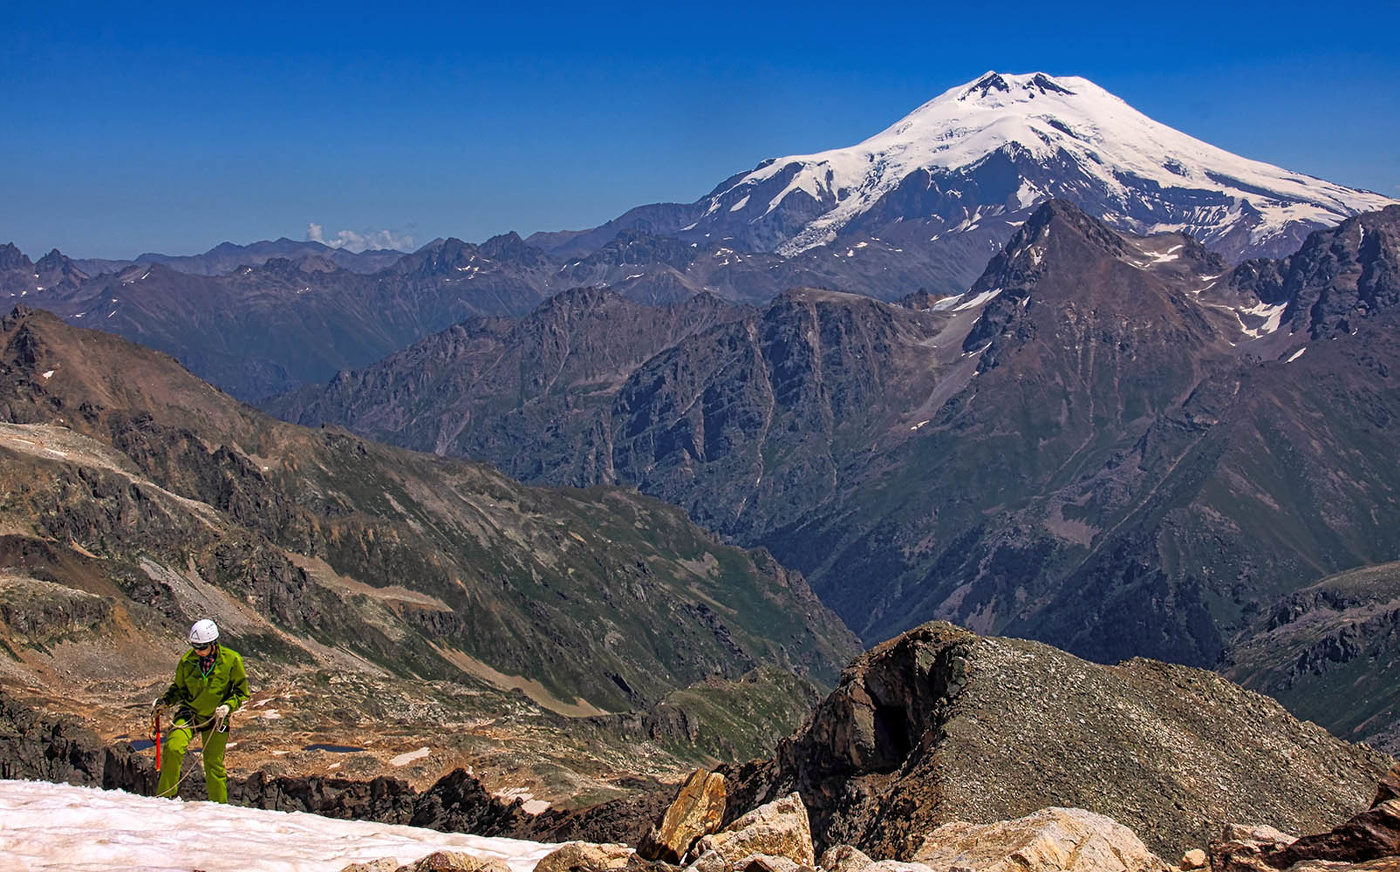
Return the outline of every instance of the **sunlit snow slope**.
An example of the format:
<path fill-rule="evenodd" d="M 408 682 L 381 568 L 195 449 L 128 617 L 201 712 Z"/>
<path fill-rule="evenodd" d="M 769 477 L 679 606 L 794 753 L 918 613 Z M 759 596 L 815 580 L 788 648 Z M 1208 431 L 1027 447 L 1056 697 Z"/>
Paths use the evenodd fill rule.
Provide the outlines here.
<path fill-rule="evenodd" d="M 74 872 L 113 872 L 117 870 L 233 872 L 238 869 L 271 872 L 334 872 L 351 863 L 392 857 L 404 865 L 441 849 L 505 860 L 514 872 L 528 872 L 555 846 L 501 838 L 489 838 L 368 822 L 337 820 L 310 814 L 259 810 L 202 802 L 184 802 L 136 796 L 122 792 L 27 781 L 0 780 L 0 868 L 8 872 L 67 870 Z"/>
<path fill-rule="evenodd" d="M 929 226 L 933 238 L 974 228 L 980 220 L 1019 213 L 1052 197 L 1067 199 L 1119 229 L 1142 234 L 1185 230 L 1228 257 L 1269 253 L 1275 242 L 1287 253 L 1310 231 L 1395 202 L 1377 194 L 1355 190 L 1227 152 L 1150 119 L 1086 78 L 992 73 L 941 94 L 889 128 L 853 147 L 777 159 L 723 184 L 698 204 L 705 214 L 687 229 L 743 239 L 742 227 L 766 227 L 759 237 L 770 249 L 789 256 L 832 241 L 849 230 L 888 239 L 893 225 L 911 221 Z"/>

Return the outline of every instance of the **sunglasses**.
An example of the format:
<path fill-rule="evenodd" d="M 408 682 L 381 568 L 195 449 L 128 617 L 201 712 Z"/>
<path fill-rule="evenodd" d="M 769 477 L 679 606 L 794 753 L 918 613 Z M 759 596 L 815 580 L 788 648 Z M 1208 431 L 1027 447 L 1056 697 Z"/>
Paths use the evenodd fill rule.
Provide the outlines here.
<path fill-rule="evenodd" d="M 202 645 L 193 645 L 192 648 L 195 652 L 203 652 L 212 649 L 214 643 L 209 643 Z"/>

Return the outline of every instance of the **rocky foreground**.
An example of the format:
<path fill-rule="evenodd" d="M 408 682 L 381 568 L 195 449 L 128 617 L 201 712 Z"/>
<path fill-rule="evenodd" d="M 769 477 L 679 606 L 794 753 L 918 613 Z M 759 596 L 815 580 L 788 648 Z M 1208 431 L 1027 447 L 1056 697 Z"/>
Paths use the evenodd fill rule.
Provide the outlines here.
<path fill-rule="evenodd" d="M 1352 869 L 1385 872 L 1400 869 L 1400 769 L 1398 765 L 1382 779 L 1371 807 L 1327 833 L 1296 838 L 1269 826 L 1230 824 L 1204 848 L 1188 849 L 1176 863 L 1154 854 L 1133 831 L 1109 817 L 1082 809 L 1049 807 L 1017 819 L 986 824 L 952 821 L 910 840 L 911 855 L 905 860 L 877 859 L 848 844 L 832 845 L 816 858 L 808 812 L 797 792 L 759 807 L 721 828 L 728 798 L 724 777 L 698 769 L 683 786 L 673 804 L 648 832 L 636 850 L 620 844 L 568 843 L 540 860 L 534 872 L 1167 872 L 1208 869 L 1212 872 L 1347 872 Z M 501 861 L 485 861 L 463 854 L 440 852 L 403 867 L 390 860 L 348 865 L 342 872 L 435 872 L 439 870 L 506 872 Z"/>

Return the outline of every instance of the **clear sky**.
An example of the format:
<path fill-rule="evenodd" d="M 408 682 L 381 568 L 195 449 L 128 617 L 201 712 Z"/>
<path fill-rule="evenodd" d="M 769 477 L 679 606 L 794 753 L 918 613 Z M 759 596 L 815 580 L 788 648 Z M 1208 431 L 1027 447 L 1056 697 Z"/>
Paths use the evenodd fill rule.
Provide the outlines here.
<path fill-rule="evenodd" d="M 1163 123 L 1242 155 L 1400 199 L 1400 1 L 1360 0 L 1347 3 L 922 2 L 554 4 L 545 2 L 320 4 L 70 3 L 6 2 L 0 46 L 0 236 L 36 258 L 54 246 L 75 257 L 132 257 L 141 252 L 196 253 L 224 241 L 306 237 L 313 223 L 331 240 L 342 231 L 415 245 L 446 235 L 477 242 L 495 233 L 589 227 L 642 203 L 696 200 L 725 178 L 769 158 L 854 144 L 889 125 L 927 100 L 988 70 L 1085 76 Z"/>

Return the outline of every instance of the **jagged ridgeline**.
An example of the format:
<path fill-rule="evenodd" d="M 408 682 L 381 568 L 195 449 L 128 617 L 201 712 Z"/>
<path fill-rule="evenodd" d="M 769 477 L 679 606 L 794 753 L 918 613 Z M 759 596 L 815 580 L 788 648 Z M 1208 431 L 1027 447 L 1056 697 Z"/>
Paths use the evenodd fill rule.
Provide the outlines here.
<path fill-rule="evenodd" d="M 895 303 L 817 289 L 797 289 L 688 333 L 707 307 L 701 298 L 654 313 L 606 291 L 570 291 L 518 322 L 473 322 L 424 341 L 377 364 L 278 402 L 277 412 L 304 423 L 328 422 L 406 446 L 487 460 L 537 484 L 621 481 L 685 508 L 694 519 L 740 543 L 767 547 L 783 564 L 801 570 L 821 597 L 870 645 L 930 618 L 948 618 L 980 631 L 1033 637 L 1105 663 L 1136 655 L 1207 666 L 1275 600 L 1330 573 L 1398 558 L 1400 396 L 1391 380 L 1400 359 L 1400 206 L 1359 216 L 1312 236 L 1292 257 L 1230 265 L 1187 235 L 1123 235 L 1072 205 L 1052 200 L 1032 215 L 965 294 L 913 296 Z M 612 337 L 617 370 L 591 370 L 589 353 Z M 622 325 L 655 324 L 652 334 L 633 336 Z"/>
<path fill-rule="evenodd" d="M 284 424 L 236 402 L 164 356 L 111 335 L 70 327 L 50 314 L 20 308 L 0 321 L 0 636 L 13 661 L 77 640 L 95 656 L 76 660 L 113 673 L 141 658 L 145 640 L 179 635 L 194 616 L 214 616 L 245 651 L 266 662 L 373 668 L 403 677 L 446 678 L 467 674 L 524 689 L 546 706 L 570 713 L 629 710 L 657 702 L 669 692 L 710 677 L 734 678 L 764 663 L 829 683 L 853 649 L 853 639 L 797 578 L 764 554 L 718 545 L 676 510 L 633 492 L 612 489 L 554 490 L 524 487 L 488 467 L 390 448 L 334 429 L 313 430 Z"/>

